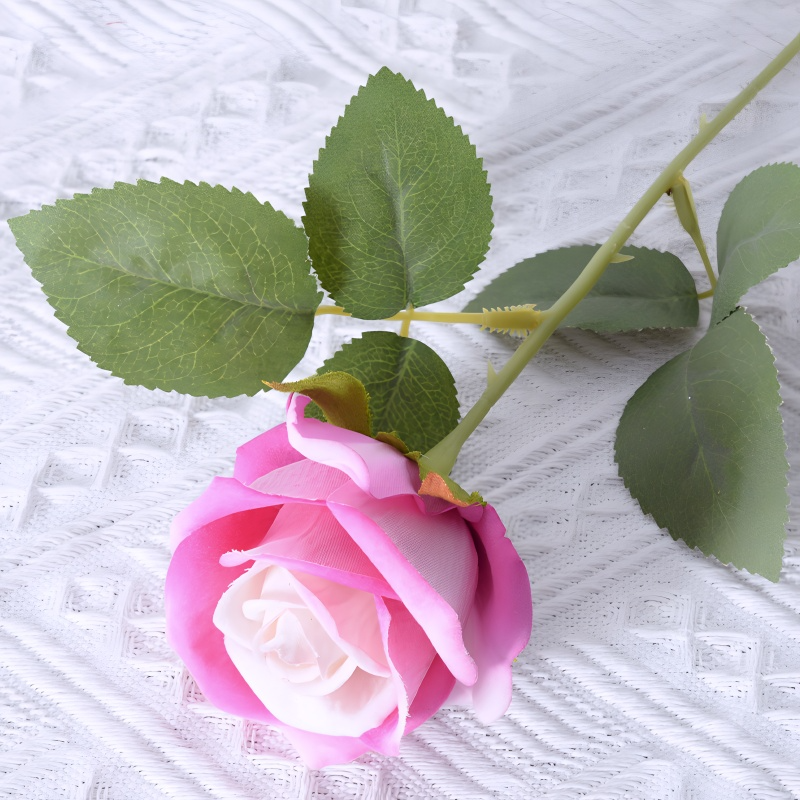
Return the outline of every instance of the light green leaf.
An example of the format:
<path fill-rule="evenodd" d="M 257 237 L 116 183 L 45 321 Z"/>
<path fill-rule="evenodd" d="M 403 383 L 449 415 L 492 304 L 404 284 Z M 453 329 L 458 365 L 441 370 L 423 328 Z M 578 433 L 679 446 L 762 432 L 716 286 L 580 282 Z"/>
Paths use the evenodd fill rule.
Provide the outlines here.
<path fill-rule="evenodd" d="M 724 206 L 717 232 L 719 279 L 714 294 L 711 324 L 718 322 L 734 310 L 747 290 L 800 257 L 800 166 L 784 163 L 762 167 L 749 174 L 734 188 Z"/>
<path fill-rule="evenodd" d="M 435 352 L 422 342 L 390 332 L 371 331 L 347 344 L 323 364 L 318 373 L 337 371 L 348 372 L 363 383 L 369 395 L 373 436 L 381 431 L 396 433 L 410 450 L 427 451 L 455 427 L 459 418 L 459 407 L 453 378 L 447 366 Z"/>
<path fill-rule="evenodd" d="M 322 284 L 339 305 L 359 318 L 376 319 L 388 317 L 412 304 L 418 307 L 449 297 L 461 290 L 483 259 L 488 248 L 492 226 L 491 199 L 485 171 L 469 140 L 446 114 L 402 76 L 383 68 L 359 90 L 330 134 L 310 176 L 304 219 L 313 266 Z"/>
<path fill-rule="evenodd" d="M 673 254 L 640 247 L 625 247 L 621 254 L 633 259 L 610 265 L 589 293 L 564 320 L 560 327 L 574 327 L 603 332 L 696 326 L 698 317 L 698 301 L 694 280 L 682 262 Z M 570 286 L 598 249 L 600 245 L 582 245 L 548 251 L 522 261 L 500 275 L 469 303 L 464 310 L 472 312 L 487 308 L 533 303 L 539 311 L 549 308 Z"/>
<path fill-rule="evenodd" d="M 774 359 L 765 338 L 754 320 L 742 309 L 737 310 L 709 331 L 693 348 L 668 362 L 649 377 L 628 402 L 616 433 L 616 460 L 626 485 L 645 511 L 672 535 L 707 554 L 776 581 L 780 573 L 787 516 L 787 465 L 779 406 L 781 401 Z"/>
<path fill-rule="evenodd" d="M 140 180 L 136 185 L 117 183 L 113 189 L 97 189 L 9 221 L 18 245 L 54 309 L 84 353 L 128 383 L 207 396 L 253 394 L 262 389 L 262 379 L 281 380 L 305 354 L 320 297 L 309 268 L 306 237 L 284 214 L 240 191 L 163 179 L 159 184 Z"/>
<path fill-rule="evenodd" d="M 364 386 L 358 379 L 346 372 L 337 371 L 314 375 L 299 381 L 287 383 L 273 382 L 264 382 L 276 391 L 300 393 L 312 399 L 322 411 L 327 422 L 367 436 L 371 436 L 369 398 Z"/>

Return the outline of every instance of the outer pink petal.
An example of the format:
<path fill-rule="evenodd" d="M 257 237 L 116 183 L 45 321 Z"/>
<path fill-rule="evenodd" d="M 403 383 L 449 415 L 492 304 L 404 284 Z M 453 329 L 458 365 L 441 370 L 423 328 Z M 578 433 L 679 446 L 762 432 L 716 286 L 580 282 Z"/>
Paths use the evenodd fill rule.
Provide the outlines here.
<path fill-rule="evenodd" d="M 240 716 L 274 724 L 276 720 L 247 685 L 227 654 L 222 633 L 212 622 L 214 611 L 220 598 L 232 582 L 245 571 L 246 565 L 230 568 L 222 567 L 218 562 L 222 553 L 235 547 L 252 546 L 260 541 L 277 513 L 277 509 L 272 507 L 231 514 L 203 526 L 181 542 L 174 553 L 168 570 L 165 587 L 167 634 L 169 642 L 184 662 L 209 701 L 221 709 Z"/>
<path fill-rule="evenodd" d="M 479 678 L 471 688 L 472 701 L 478 718 L 483 722 L 490 722 L 500 717 L 507 709 L 511 699 L 512 663 L 529 641 L 532 627 L 532 608 L 530 582 L 526 569 L 512 543 L 505 535 L 505 528 L 494 508 L 486 505 L 481 519 L 474 524 L 480 567 L 474 607 L 464 629 L 465 642 L 477 665 Z"/>
<path fill-rule="evenodd" d="M 447 701 L 456 682 L 454 677 L 447 668 L 440 656 L 437 655 L 434 659 L 411 705 L 404 734 L 408 734 L 435 714 Z"/>
<path fill-rule="evenodd" d="M 273 470 L 301 460 L 303 456 L 293 449 L 289 443 L 287 435 L 286 423 L 277 426 L 263 433 L 239 447 L 236 452 L 236 459 L 234 469 L 234 478 L 247 485 L 262 476 Z"/>
<path fill-rule="evenodd" d="M 384 726 L 367 732 L 360 737 L 373 749 L 388 755 L 399 755 L 400 739 L 405 732 L 411 705 L 436 655 L 434 648 L 422 628 L 401 602 L 375 597 L 384 643 L 384 648 L 388 656 L 390 669 L 395 682 L 398 699 L 397 715 L 393 729 Z"/>
<path fill-rule="evenodd" d="M 311 460 L 343 471 L 363 490 L 378 499 L 403 494 L 416 496 L 419 483 L 418 468 L 393 447 L 361 434 L 317 420 L 304 418 L 304 411 L 310 399 L 298 394 L 291 394 L 287 406 L 287 422 L 288 440 L 293 448 Z"/>
<path fill-rule="evenodd" d="M 215 477 L 204 492 L 173 519 L 170 534 L 170 546 L 174 552 L 179 544 L 197 529 L 231 513 L 270 506 L 283 505 L 284 498 L 273 497 L 249 488 L 233 478 Z"/>
<path fill-rule="evenodd" d="M 367 499 L 356 508 L 333 501 L 339 497 L 339 492 L 332 494 L 328 504 L 334 515 L 391 586 L 415 619 L 419 621 L 427 636 L 450 670 L 463 684 L 472 685 L 477 677 L 476 665 L 465 646 L 458 614 L 442 595 L 472 595 L 477 567 L 477 559 L 469 530 L 459 516 L 460 527 L 453 527 L 453 520 L 444 515 L 428 517 L 418 511 L 413 498 L 400 497 L 388 498 L 378 502 Z M 432 588 L 431 581 L 439 583 L 438 589 Z M 446 585 L 447 579 L 455 582 L 453 587 Z"/>
<path fill-rule="evenodd" d="M 303 458 L 298 462 L 278 468 L 267 474 L 258 478 L 249 484 L 251 488 L 269 494 L 300 499 L 326 499 L 334 491 L 350 481 L 340 470 Z"/>
<path fill-rule="evenodd" d="M 293 728 L 282 726 L 283 733 L 291 742 L 306 765 L 313 769 L 320 769 L 327 766 L 345 764 L 372 750 L 371 745 L 365 742 L 361 738 L 347 737 L 337 737 L 311 733 Z M 387 721 L 382 727 L 391 723 Z"/>

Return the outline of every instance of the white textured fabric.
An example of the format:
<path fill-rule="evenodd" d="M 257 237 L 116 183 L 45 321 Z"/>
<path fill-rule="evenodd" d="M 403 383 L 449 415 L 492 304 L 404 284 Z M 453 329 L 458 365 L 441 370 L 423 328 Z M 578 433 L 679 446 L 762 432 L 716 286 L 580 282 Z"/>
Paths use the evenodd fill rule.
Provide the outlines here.
<path fill-rule="evenodd" d="M 235 446 L 283 419 L 283 396 L 208 401 L 131 387 L 97 369 L 66 336 L 2 225 L 0 232 L 0 513 L 5 524 L 0 554 L 0 797 L 48 800 L 152 800 L 156 798 L 455 798 L 734 800 L 800 797 L 800 472 L 791 471 L 792 514 L 782 582 L 776 585 L 715 563 L 674 542 L 629 499 L 612 463 L 612 434 L 625 401 L 646 375 L 697 337 L 693 331 L 598 336 L 579 330 L 556 335 L 465 448 L 456 476 L 496 504 L 531 573 L 534 602 L 534 638 L 515 666 L 514 697 L 508 716 L 487 727 L 463 710 L 444 709 L 404 741 L 401 758 L 364 757 L 352 765 L 309 772 L 276 730 L 228 716 L 207 704 L 164 640 L 163 589 L 169 520 L 216 474 L 230 472 Z M 103 0 L 4 0 L 0 8 L 0 204 L 4 218 L 96 186 L 159 176 L 239 186 L 299 219 L 306 176 L 326 133 L 365 76 L 385 63 L 425 88 L 470 134 L 490 173 L 497 226 L 485 268 L 462 296 L 439 306 L 456 310 L 494 275 L 521 258 L 554 246 L 602 240 L 658 171 L 696 130 L 701 112 L 712 115 L 800 29 L 800 7 L 791 0 L 318 0 Z M 800 161 L 800 64 L 794 62 L 688 170 L 709 245 L 725 194 L 751 169 L 778 159 Z M 770 336 L 780 369 L 790 462 L 800 464 L 800 278 L 794 266 L 751 292 L 746 303 Z M 471 329 L 415 324 L 412 333 L 438 349 L 451 366 L 465 408 L 480 392 L 487 357 L 497 366 L 512 352 L 512 342 Z M 670 249 L 684 258 L 705 286 L 698 260 L 665 201 L 641 227 L 632 243 Z M 376 327 L 324 316 L 296 376 L 307 374 L 357 330 Z"/>

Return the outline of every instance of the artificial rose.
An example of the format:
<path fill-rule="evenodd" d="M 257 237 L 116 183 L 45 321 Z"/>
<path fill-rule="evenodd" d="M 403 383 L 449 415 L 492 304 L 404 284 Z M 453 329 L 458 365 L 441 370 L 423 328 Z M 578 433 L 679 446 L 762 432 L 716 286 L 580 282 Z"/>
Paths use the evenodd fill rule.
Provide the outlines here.
<path fill-rule="evenodd" d="M 511 663 L 528 641 L 531 628 L 531 597 L 527 573 L 493 507 L 476 504 L 462 508 L 438 498 L 419 496 L 419 467 L 392 446 L 360 434 L 303 416 L 308 399 L 296 393 L 289 398 L 286 424 L 273 428 L 238 449 L 233 478 L 215 478 L 204 494 L 178 515 L 173 526 L 173 555 L 166 581 L 167 634 L 208 700 L 230 713 L 280 726 L 308 764 L 317 767 L 349 761 L 370 750 L 397 755 L 401 737 L 429 718 L 450 697 L 471 701 L 480 720 L 491 721 L 504 713 L 511 698 Z"/>

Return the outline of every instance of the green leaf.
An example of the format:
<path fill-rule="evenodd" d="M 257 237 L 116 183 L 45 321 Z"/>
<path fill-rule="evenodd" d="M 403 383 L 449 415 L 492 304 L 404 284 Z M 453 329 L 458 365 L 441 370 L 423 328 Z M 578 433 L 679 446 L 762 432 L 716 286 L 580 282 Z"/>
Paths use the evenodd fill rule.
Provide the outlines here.
<path fill-rule="evenodd" d="M 616 435 L 616 460 L 626 485 L 645 511 L 674 536 L 710 555 L 776 581 L 780 573 L 787 516 L 786 450 L 778 408 L 781 402 L 774 359 L 762 331 L 744 309 L 739 309 L 709 331 L 692 349 L 672 359 L 649 377 L 627 404 Z"/>
<path fill-rule="evenodd" d="M 459 418 L 459 407 L 453 378 L 447 366 L 431 348 L 419 341 L 390 332 L 374 331 L 367 333 L 347 344 L 320 368 L 319 373 L 342 371 L 352 375 L 363 383 L 369 395 L 373 435 L 382 431 L 395 433 L 411 450 L 427 451 L 455 427 Z"/>
<path fill-rule="evenodd" d="M 158 184 L 141 180 L 135 185 L 117 183 L 113 189 L 97 189 L 9 221 L 18 245 L 54 309 L 84 353 L 128 383 L 207 396 L 253 394 L 262 389 L 261 379 L 281 380 L 304 355 L 314 323 L 314 311 L 320 299 L 308 262 L 305 236 L 284 214 L 237 190 L 163 180 Z"/>
<path fill-rule="evenodd" d="M 338 304 L 357 317 L 374 320 L 389 317 L 409 305 L 421 306 L 446 298 L 460 291 L 476 270 L 488 248 L 492 226 L 491 200 L 486 175 L 474 147 L 453 120 L 402 76 L 383 68 L 359 90 L 330 134 L 309 178 L 304 221 L 313 265 L 322 284 Z"/>
<path fill-rule="evenodd" d="M 634 257 L 621 263 L 612 263 L 589 293 L 564 320 L 559 327 L 574 327 L 603 332 L 696 326 L 698 317 L 698 301 L 694 280 L 682 262 L 673 254 L 640 247 L 625 247 L 621 254 Z M 600 245 L 580 245 L 545 252 L 520 262 L 502 274 L 490 284 L 465 307 L 464 311 L 473 312 L 491 308 L 534 303 L 539 311 L 549 308 L 570 286 L 598 249 Z"/>
<path fill-rule="evenodd" d="M 327 422 L 367 436 L 371 436 L 369 398 L 364 386 L 358 379 L 346 372 L 337 371 L 314 376 L 292 383 L 265 382 L 269 387 L 282 392 L 297 392 L 309 397 L 319 406 Z"/>
<path fill-rule="evenodd" d="M 718 322 L 734 310 L 747 290 L 800 257 L 800 167 L 785 163 L 765 166 L 749 174 L 734 188 L 724 206 L 717 232 L 719 279 L 714 294 L 711 324 Z"/>

